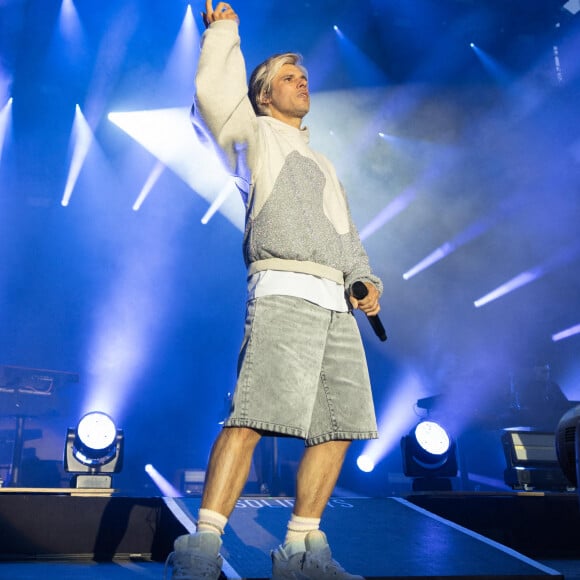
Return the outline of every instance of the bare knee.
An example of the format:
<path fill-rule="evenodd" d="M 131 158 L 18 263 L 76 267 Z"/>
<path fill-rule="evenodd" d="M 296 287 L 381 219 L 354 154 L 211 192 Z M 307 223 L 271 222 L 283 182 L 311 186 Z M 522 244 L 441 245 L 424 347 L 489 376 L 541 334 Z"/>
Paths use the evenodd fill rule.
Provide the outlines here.
<path fill-rule="evenodd" d="M 261 434 L 257 431 L 253 429 L 244 427 L 225 427 L 220 434 L 218 440 L 228 445 L 234 446 L 241 449 L 254 449 L 261 437 Z"/>

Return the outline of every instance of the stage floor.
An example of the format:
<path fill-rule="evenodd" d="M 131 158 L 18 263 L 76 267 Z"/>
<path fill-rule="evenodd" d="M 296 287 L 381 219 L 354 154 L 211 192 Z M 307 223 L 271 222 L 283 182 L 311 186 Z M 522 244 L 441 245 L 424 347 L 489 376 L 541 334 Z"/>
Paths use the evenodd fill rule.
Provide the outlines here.
<path fill-rule="evenodd" d="M 521 580 L 545 577 L 575 580 L 580 577 L 580 566 L 576 560 L 547 560 L 540 562 L 437 515 L 402 498 L 340 498 L 331 498 L 324 519 L 324 527 L 332 547 L 334 556 L 349 571 L 370 578 L 398 579 L 402 578 L 429 579 L 507 579 Z M 287 521 L 292 509 L 292 498 L 242 497 L 234 510 L 224 541 L 222 553 L 226 561 L 224 571 L 229 578 L 268 578 L 271 572 L 269 553 L 283 538 Z M 85 556 L 70 554 L 64 558 L 54 553 L 47 557 L 28 557 L 26 561 L 10 561 L 10 555 L 4 554 L 0 569 L 0 578 L 8 580 L 54 580 L 84 580 L 163 579 L 164 563 L 156 561 L 131 560 L 127 557 L 110 562 L 91 562 Z M 198 512 L 199 498 L 161 500 L 184 531 L 193 528 L 192 515 Z M 121 512 L 126 515 L 128 498 L 112 498 L 98 500 L 115 504 L 123 500 Z M 115 525 L 109 503 L 108 525 Z M 49 496 L 43 496 L 48 504 L 55 500 Z M 135 500 L 142 510 L 144 500 Z M 176 528 L 167 528 L 170 534 L 175 534 Z"/>

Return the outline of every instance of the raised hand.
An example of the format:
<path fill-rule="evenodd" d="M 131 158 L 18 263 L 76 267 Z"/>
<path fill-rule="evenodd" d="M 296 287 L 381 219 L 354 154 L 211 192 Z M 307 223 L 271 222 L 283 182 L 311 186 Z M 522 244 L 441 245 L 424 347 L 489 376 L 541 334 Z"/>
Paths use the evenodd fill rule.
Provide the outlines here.
<path fill-rule="evenodd" d="M 224 2 L 219 2 L 216 6 L 215 11 L 213 8 L 213 0 L 206 0 L 205 12 L 202 12 L 202 16 L 206 29 L 212 23 L 218 20 L 234 20 L 239 23 L 239 17 L 228 3 Z"/>

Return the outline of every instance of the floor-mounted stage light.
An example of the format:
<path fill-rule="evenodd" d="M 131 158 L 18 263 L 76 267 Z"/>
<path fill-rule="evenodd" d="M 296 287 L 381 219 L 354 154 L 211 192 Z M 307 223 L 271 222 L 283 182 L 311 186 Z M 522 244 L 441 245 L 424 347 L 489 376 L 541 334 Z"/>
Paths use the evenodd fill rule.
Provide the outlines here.
<path fill-rule="evenodd" d="M 426 489 L 451 489 L 451 481 L 447 478 L 456 477 L 457 471 L 456 444 L 444 428 L 436 422 L 430 421 L 421 421 L 405 436 L 401 440 L 401 445 L 403 464 L 403 471 L 406 476 L 414 478 L 413 490 Z"/>
<path fill-rule="evenodd" d="M 504 472 L 504 482 L 514 489 L 554 491 L 564 491 L 569 485 L 558 463 L 554 433 L 537 431 L 520 427 L 520 428 L 507 428 L 502 436 L 502 443 L 507 466 Z"/>
<path fill-rule="evenodd" d="M 579 461 L 580 457 L 580 404 L 568 411 L 562 416 L 557 425 L 555 437 L 556 457 L 563 473 L 571 485 L 578 488 L 580 465 Z"/>
<path fill-rule="evenodd" d="M 117 428 L 109 415 L 101 412 L 90 412 L 81 418 L 76 428 L 68 428 L 67 433 L 64 458 L 64 468 L 66 472 L 75 474 L 71 483 L 71 487 L 82 488 L 110 488 L 112 484 L 112 473 L 118 473 L 122 470 L 124 437 L 123 431 Z"/>

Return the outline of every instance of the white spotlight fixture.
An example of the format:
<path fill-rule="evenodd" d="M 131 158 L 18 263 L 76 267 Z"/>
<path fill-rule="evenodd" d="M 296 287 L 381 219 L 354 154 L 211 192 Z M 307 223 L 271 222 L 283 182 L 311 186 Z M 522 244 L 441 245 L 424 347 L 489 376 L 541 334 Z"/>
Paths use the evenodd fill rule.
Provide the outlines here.
<path fill-rule="evenodd" d="M 456 445 L 445 429 L 437 422 L 424 420 L 420 422 L 405 436 L 401 440 L 401 444 L 404 472 L 405 476 L 424 479 L 428 484 L 421 489 L 440 489 L 434 483 L 435 479 L 455 477 L 457 473 Z M 420 486 L 414 486 L 417 491 Z"/>
<path fill-rule="evenodd" d="M 76 428 L 68 428 L 67 433 L 64 458 L 64 468 L 66 472 L 75 474 L 71 482 L 71 487 L 82 488 L 110 488 L 112 484 L 112 473 L 117 473 L 121 471 L 123 462 L 123 450 L 124 438 L 123 431 L 117 428 L 111 417 L 105 413 L 96 411 L 88 413 L 81 418 Z"/>
<path fill-rule="evenodd" d="M 356 462 L 359 469 L 365 473 L 369 473 L 373 471 L 375 467 L 375 464 L 372 458 L 367 455 L 362 454 L 358 457 Z"/>
<path fill-rule="evenodd" d="M 414 433 L 420 447 L 429 454 L 437 455 L 441 456 L 449 450 L 451 441 L 449 436 L 443 427 L 437 423 L 430 421 L 423 421 L 416 426 Z"/>

